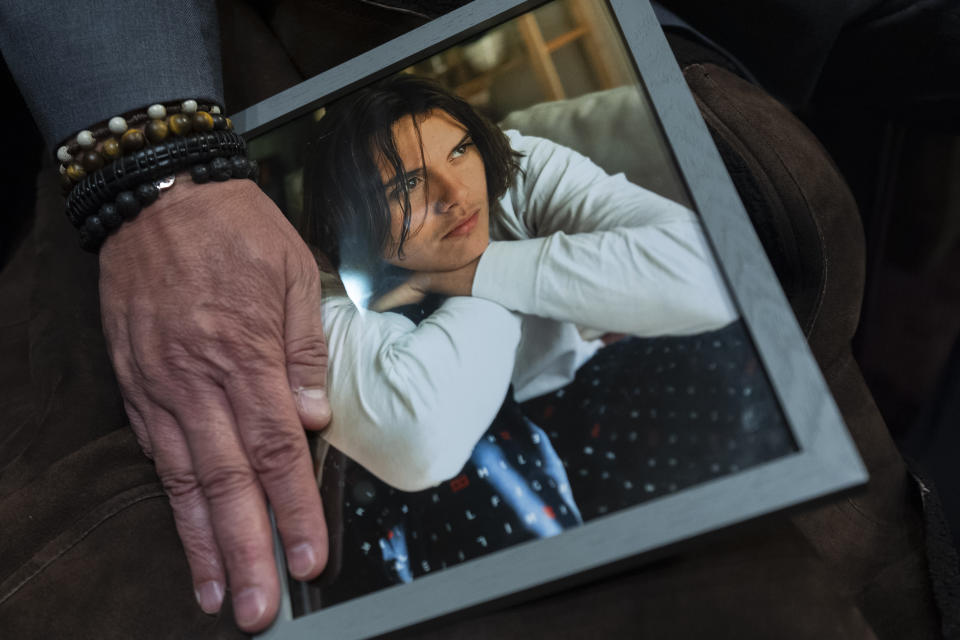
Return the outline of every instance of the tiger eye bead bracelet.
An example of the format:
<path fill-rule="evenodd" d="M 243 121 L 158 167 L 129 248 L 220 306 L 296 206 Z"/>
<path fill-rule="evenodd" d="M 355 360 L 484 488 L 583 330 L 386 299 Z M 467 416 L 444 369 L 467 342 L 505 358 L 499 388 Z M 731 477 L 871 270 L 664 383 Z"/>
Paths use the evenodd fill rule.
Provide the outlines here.
<path fill-rule="evenodd" d="M 60 165 L 61 180 L 64 193 L 68 192 L 90 173 L 99 169 L 109 162 L 152 145 L 160 144 L 172 136 L 182 137 L 195 133 L 230 130 L 232 126 L 230 119 L 223 116 L 218 105 L 200 105 L 193 99 L 172 105 L 156 104 L 149 106 L 145 112 L 140 112 L 124 117 L 119 115 L 109 119 L 105 126 L 79 132 L 73 141 L 58 148 L 56 155 Z"/>

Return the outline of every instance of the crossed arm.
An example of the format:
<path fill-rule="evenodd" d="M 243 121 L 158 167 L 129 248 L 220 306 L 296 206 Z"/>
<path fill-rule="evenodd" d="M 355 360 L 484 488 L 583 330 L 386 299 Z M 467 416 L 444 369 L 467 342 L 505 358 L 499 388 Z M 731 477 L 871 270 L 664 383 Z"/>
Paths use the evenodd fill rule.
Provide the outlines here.
<path fill-rule="evenodd" d="M 509 130 L 512 148 L 523 153 L 523 170 L 500 202 L 503 212 L 491 221 L 493 240 L 479 259 L 453 272 L 413 273 L 407 285 L 378 300 L 375 308 L 382 310 L 412 302 L 429 292 L 480 297 L 518 312 L 575 324 L 597 336 L 610 332 L 646 336 L 690 334 L 718 328 L 738 317 L 695 214 L 683 206 L 629 182 L 621 175 L 608 175 L 588 158 L 546 139 L 524 136 Z"/>
<path fill-rule="evenodd" d="M 456 475 L 495 415 L 517 366 L 531 368 L 531 362 L 516 363 L 525 316 L 537 316 L 596 330 L 596 336 L 612 331 L 645 336 L 699 332 L 724 326 L 736 317 L 695 216 L 688 209 L 627 182 L 622 176 L 609 176 L 583 156 L 545 140 L 512 135 L 514 146 L 525 153 L 524 172 L 501 203 L 505 214 L 497 218 L 495 232 L 503 240 L 493 240 L 479 260 L 451 272 L 413 274 L 406 284 L 378 301 L 380 310 L 413 302 L 429 291 L 454 296 L 418 327 L 398 314 L 359 311 L 343 296 L 324 304 L 324 326 L 332 352 L 330 390 L 334 418 L 324 437 L 387 483 L 407 491 L 426 488 Z M 537 373 L 524 370 L 522 380 Z"/>
<path fill-rule="evenodd" d="M 335 296 L 323 303 L 323 322 L 331 352 L 328 386 L 333 418 L 322 437 L 389 484 L 405 491 L 423 490 L 455 475 L 461 469 L 502 405 L 512 375 L 522 318 L 500 305 L 477 298 L 452 296 L 418 326 L 399 314 L 358 310 L 346 296 Z"/>
<path fill-rule="evenodd" d="M 472 284 L 472 295 L 495 301 L 518 312 L 574 323 L 597 337 L 607 331 L 642 336 L 693 334 L 723 326 L 738 317 L 695 215 L 683 206 L 627 181 L 622 174 L 610 175 L 581 154 L 550 141 L 509 131 L 512 147 L 524 153 L 524 171 L 501 201 L 504 211 L 495 230 L 495 239 L 480 258 Z"/>

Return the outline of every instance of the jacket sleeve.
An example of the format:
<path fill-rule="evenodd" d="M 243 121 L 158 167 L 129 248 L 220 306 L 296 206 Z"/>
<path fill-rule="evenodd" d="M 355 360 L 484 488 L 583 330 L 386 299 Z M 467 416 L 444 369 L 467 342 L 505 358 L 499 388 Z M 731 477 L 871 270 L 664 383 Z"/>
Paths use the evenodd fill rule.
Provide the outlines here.
<path fill-rule="evenodd" d="M 574 323 L 583 329 L 646 336 L 695 333 L 722 327 L 738 317 L 695 214 L 684 207 L 627 181 L 622 174 L 610 176 L 583 155 L 546 140 L 508 132 L 513 146 L 524 154 L 523 171 L 500 204 L 513 229 L 511 239 L 491 242 L 479 263 L 471 293 L 523 313 Z"/>
<path fill-rule="evenodd" d="M 447 299 L 441 307 L 418 325 L 398 314 L 360 311 L 344 296 L 334 296 L 323 303 L 323 322 L 329 348 L 328 391 L 332 413 L 332 423 L 322 432 L 325 439 L 385 482 L 404 491 L 426 489 L 456 475 L 469 458 L 474 447 L 499 411 L 508 389 L 520 335 L 520 318 L 500 305 L 467 296 Z"/>
<path fill-rule="evenodd" d="M 155 103 L 190 98 L 223 104 L 217 17 L 214 2 L 203 0 L 93 0 L 84 2 L 19 0 L 0 2 L 0 50 L 47 143 L 51 149 L 76 132 L 111 117 Z"/>

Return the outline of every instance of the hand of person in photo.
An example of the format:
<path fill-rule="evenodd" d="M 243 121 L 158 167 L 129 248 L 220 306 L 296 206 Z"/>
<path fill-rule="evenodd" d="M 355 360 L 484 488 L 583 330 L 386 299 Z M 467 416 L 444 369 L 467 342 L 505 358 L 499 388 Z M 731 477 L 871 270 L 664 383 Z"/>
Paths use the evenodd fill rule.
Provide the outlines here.
<path fill-rule="evenodd" d="M 254 183 L 245 179 L 196 186 L 183 174 L 173 187 L 105 242 L 100 254 L 100 291 L 103 328 L 129 420 L 144 452 L 153 459 L 171 504 L 201 607 L 210 614 L 219 610 L 228 583 L 238 625 L 249 633 L 263 629 L 277 614 L 280 594 L 266 501 L 274 510 L 291 574 L 303 580 L 318 576 L 327 559 L 327 533 L 304 428 L 320 429 L 330 421 L 326 392 L 327 351 L 320 319 L 320 275 L 310 251 L 278 209 Z"/>
<path fill-rule="evenodd" d="M 381 312 L 402 306 L 419 303 L 428 293 L 435 293 L 450 296 L 470 296 L 477 267 L 482 256 L 479 257 L 456 269 L 445 271 L 436 271 L 432 272 L 424 271 L 412 272 L 409 278 L 401 285 L 389 291 L 375 300 L 370 306 L 372 310 Z"/>

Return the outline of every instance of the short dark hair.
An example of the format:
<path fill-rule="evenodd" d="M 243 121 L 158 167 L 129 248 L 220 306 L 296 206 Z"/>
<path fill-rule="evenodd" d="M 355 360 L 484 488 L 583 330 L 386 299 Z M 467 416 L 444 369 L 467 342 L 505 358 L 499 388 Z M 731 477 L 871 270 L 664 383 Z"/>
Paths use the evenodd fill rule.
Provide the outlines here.
<path fill-rule="evenodd" d="M 319 130 L 308 147 L 304 173 L 304 235 L 306 240 L 322 251 L 337 269 L 344 263 L 355 269 L 373 272 L 390 240 L 390 220 L 389 203 L 383 188 L 376 158 L 382 157 L 392 166 L 403 193 L 403 225 L 397 248 L 400 255 L 409 232 L 411 214 L 409 196 L 403 187 L 407 178 L 393 135 L 393 124 L 406 117 L 411 118 L 419 138 L 419 116 L 438 109 L 447 113 L 466 129 L 483 160 L 491 210 L 498 199 L 503 196 L 518 171 L 520 154 L 512 149 L 505 134 L 464 100 L 454 95 L 432 80 L 402 73 L 364 88 L 328 106 L 319 124 Z"/>

